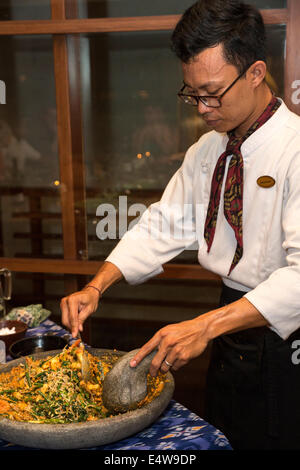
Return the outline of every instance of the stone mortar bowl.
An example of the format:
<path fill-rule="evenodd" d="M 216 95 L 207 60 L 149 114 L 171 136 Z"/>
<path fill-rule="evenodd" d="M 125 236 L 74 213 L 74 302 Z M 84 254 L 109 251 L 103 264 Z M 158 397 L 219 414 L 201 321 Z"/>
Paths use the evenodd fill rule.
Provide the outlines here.
<path fill-rule="evenodd" d="M 168 405 L 173 395 L 175 385 L 172 374 L 168 371 L 167 380 L 161 394 L 152 401 L 141 408 L 111 417 L 88 422 L 61 424 L 39 424 L 13 421 L 5 418 L 0 419 L 0 438 L 17 445 L 34 448 L 45 449 L 63 450 L 70 449 L 80 449 L 100 446 L 112 443 L 128 437 L 144 429 L 150 425 L 158 418 Z M 106 356 L 111 353 L 114 356 L 122 356 L 127 353 L 105 349 L 88 348 L 89 352 L 98 357 Z M 25 362 L 25 358 L 23 356 L 0 367 L 0 373 L 7 372 L 20 363 Z M 55 355 L 61 352 L 61 350 L 54 350 L 31 355 L 34 359 L 38 359 Z"/>

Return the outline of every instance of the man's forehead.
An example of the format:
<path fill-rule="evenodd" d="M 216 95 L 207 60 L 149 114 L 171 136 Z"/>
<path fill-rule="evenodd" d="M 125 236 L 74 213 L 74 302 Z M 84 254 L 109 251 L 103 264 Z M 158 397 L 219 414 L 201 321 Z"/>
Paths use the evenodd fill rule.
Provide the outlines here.
<path fill-rule="evenodd" d="M 212 48 L 202 52 L 193 58 L 187 63 L 182 65 L 184 81 L 185 84 L 193 88 L 206 88 L 207 86 L 222 85 L 228 76 L 232 74 L 231 69 L 235 67 L 226 62 L 220 49 Z"/>

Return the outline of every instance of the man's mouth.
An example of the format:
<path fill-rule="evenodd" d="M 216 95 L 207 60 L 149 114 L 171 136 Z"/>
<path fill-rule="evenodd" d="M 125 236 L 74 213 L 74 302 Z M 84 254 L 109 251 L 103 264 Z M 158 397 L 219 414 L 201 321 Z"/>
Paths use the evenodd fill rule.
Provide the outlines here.
<path fill-rule="evenodd" d="M 205 119 L 206 124 L 209 126 L 213 126 L 217 124 L 220 120 L 219 119 L 217 120 L 211 120 L 211 119 L 209 120 Z"/>

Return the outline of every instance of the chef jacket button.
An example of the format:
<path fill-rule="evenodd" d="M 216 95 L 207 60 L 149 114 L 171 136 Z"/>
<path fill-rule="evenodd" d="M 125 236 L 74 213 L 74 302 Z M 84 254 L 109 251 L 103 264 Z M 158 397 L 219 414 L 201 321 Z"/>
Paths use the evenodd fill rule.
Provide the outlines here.
<path fill-rule="evenodd" d="M 208 165 L 205 163 L 204 163 L 200 166 L 202 166 L 202 171 L 205 173 L 209 172 L 208 171 Z"/>

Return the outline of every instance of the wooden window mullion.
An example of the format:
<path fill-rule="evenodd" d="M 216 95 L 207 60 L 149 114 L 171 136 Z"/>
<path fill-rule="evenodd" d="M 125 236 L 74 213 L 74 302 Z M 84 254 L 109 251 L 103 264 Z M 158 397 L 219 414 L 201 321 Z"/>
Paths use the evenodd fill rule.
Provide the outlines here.
<path fill-rule="evenodd" d="M 51 20 L 0 21 L 0 35 L 31 34 L 69 34 L 92 33 L 124 32 L 143 31 L 154 31 L 173 30 L 181 15 L 163 15 L 159 16 L 122 17 L 120 18 L 113 17 L 103 18 L 69 19 L 55 17 Z M 268 9 L 261 11 L 265 24 L 269 25 L 274 24 L 286 24 L 288 16 L 288 9 Z M 62 8 L 58 1 L 52 0 L 53 7 L 56 11 L 60 12 Z M 63 5 L 65 0 L 62 0 Z"/>
<path fill-rule="evenodd" d="M 300 30 L 299 26 L 300 22 L 300 0 L 288 0 L 288 18 L 287 25 L 286 48 L 285 77 L 285 102 L 292 111 L 300 115 L 300 90 L 300 79 L 300 51 L 299 47 L 300 41 Z"/>
<path fill-rule="evenodd" d="M 81 97 L 79 51 L 78 38 L 64 35 L 54 35 L 53 40 L 57 109 L 57 125 L 60 167 L 60 190 L 62 217 L 64 260 L 87 259 L 87 221 L 85 207 L 85 176 L 83 156 L 83 146 L 81 114 Z M 64 20 L 66 16 L 66 6 L 65 1 L 52 0 L 52 20 Z M 76 291 L 81 287 L 77 277 L 73 279 L 65 281 L 65 294 Z"/>

